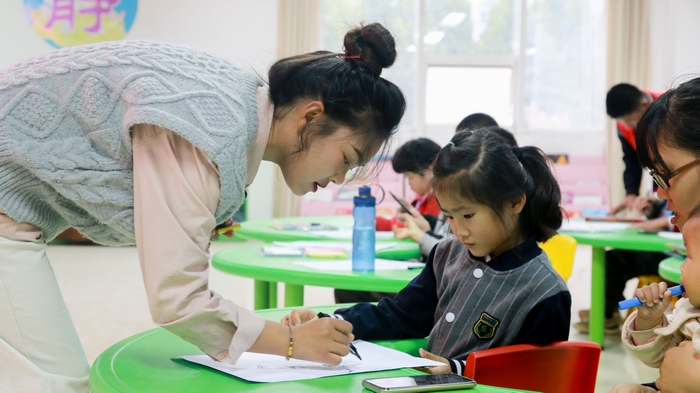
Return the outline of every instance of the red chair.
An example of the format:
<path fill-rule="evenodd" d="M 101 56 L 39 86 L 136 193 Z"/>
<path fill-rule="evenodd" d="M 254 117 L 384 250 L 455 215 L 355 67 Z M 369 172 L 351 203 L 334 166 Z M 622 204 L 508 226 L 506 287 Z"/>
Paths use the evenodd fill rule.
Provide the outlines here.
<path fill-rule="evenodd" d="M 482 384 L 517 389 L 532 390 L 545 393 L 594 393 L 601 348 L 597 343 L 573 341 L 565 341 L 542 346 L 526 344 L 521 344 L 483 350 L 470 353 L 467 358 L 464 372 L 464 376 L 474 379 L 477 383 Z"/>

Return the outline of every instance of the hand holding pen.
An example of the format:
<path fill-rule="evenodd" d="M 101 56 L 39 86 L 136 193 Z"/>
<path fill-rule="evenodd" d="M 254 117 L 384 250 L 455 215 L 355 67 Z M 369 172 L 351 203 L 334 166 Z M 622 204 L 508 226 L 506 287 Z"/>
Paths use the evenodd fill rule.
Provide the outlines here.
<path fill-rule="evenodd" d="M 339 321 L 341 320 L 333 318 L 328 314 L 320 312 L 318 314 L 313 311 L 307 308 L 300 308 L 294 310 L 288 315 L 281 319 L 281 323 L 285 325 L 291 324 L 293 326 L 297 326 L 302 325 L 317 319 L 323 318 L 327 318 Z M 355 346 L 351 342 L 349 343 L 350 353 L 354 355 L 359 359 L 362 360 Z M 349 323 L 344 321 L 342 322 Z"/>
<path fill-rule="evenodd" d="M 653 283 L 647 286 L 635 290 L 635 297 L 625 301 L 619 302 L 619 309 L 627 309 L 633 307 L 638 307 L 638 315 L 635 324 L 635 330 L 646 330 L 651 329 L 659 325 L 663 320 L 664 312 L 671 303 L 672 296 L 678 296 L 684 294 L 684 289 L 682 285 L 668 288 L 665 282 Z"/>

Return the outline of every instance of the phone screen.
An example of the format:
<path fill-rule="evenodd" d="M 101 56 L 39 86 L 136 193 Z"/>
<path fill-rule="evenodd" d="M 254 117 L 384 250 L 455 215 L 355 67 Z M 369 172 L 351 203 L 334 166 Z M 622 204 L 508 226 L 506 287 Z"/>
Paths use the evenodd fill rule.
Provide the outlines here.
<path fill-rule="evenodd" d="M 456 374 L 437 374 L 435 375 L 426 375 L 406 377 L 381 378 L 364 380 L 368 383 L 375 386 L 383 391 L 410 391 L 412 387 L 427 387 L 432 386 L 437 387 L 450 387 L 450 385 L 457 385 L 461 388 L 468 388 L 476 386 L 476 381 Z"/>

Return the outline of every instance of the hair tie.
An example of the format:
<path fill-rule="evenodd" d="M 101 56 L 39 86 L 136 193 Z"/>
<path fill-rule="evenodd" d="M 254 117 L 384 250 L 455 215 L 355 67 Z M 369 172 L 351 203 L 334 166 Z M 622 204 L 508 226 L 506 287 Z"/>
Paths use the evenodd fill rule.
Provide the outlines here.
<path fill-rule="evenodd" d="M 455 143 L 451 141 L 446 145 L 450 145 L 454 147 L 457 145 L 453 144 Z"/>
<path fill-rule="evenodd" d="M 359 59 L 362 57 L 360 56 L 345 56 L 337 55 L 336 58 L 347 59 Z"/>
<path fill-rule="evenodd" d="M 522 161 L 523 157 L 523 152 L 521 148 L 517 146 L 514 146 L 513 145 L 512 150 L 516 157 L 519 161 Z"/>

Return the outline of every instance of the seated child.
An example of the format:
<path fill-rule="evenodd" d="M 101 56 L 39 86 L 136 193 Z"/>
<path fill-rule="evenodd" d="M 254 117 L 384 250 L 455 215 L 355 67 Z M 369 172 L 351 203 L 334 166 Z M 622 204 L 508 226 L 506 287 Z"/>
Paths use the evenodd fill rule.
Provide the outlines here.
<path fill-rule="evenodd" d="M 420 214 L 435 217 L 439 215 L 440 209 L 435 199 L 435 196 L 431 186 L 433 163 L 434 160 L 440 150 L 440 146 L 431 140 L 424 138 L 419 138 L 407 142 L 397 150 L 392 160 L 392 166 L 394 171 L 405 176 L 408 180 L 409 186 L 418 196 L 410 203 Z M 396 226 L 404 226 L 396 218 L 388 219 L 378 216 L 376 220 L 376 229 L 379 231 L 390 231 Z"/>
<path fill-rule="evenodd" d="M 624 345 L 649 367 L 660 367 L 660 377 L 655 383 L 645 384 L 646 388 L 635 384 L 624 384 L 614 387 L 610 392 L 653 392 L 657 391 L 690 392 L 700 391 L 700 327 L 700 213 L 697 207 L 683 227 L 683 236 L 688 255 L 681 266 L 682 275 L 680 280 L 685 289 L 684 297 L 677 301 L 672 315 L 664 315 L 665 311 L 671 303 L 671 294 L 664 282 L 654 284 L 635 290 L 635 296 L 648 303 L 638 308 L 627 320 L 623 326 L 622 339 Z M 683 367 L 693 368 L 686 373 L 687 378 L 670 377 L 666 375 L 665 365 L 667 352 L 678 346 L 692 345 L 692 357 L 695 361 L 695 366 L 683 362 Z M 678 370 L 669 370 L 675 374 Z"/>
<path fill-rule="evenodd" d="M 483 130 L 456 134 L 440 152 L 435 161 L 433 186 L 439 203 L 455 236 L 439 243 L 432 251 L 422 272 L 392 299 L 384 298 L 376 305 L 360 303 L 348 308 L 336 310 L 334 317 L 353 323 L 353 333 L 357 339 L 371 340 L 428 337 L 427 351 L 421 350 L 421 356 L 437 359 L 446 365 L 425 370 L 432 373 L 453 372 L 462 374 L 465 358 L 472 351 L 521 343 L 544 344 L 567 340 L 569 335 L 571 297 L 565 283 L 552 267 L 547 255 L 537 245 L 555 235 L 562 222 L 559 187 L 549 168 L 546 156 L 537 147 L 512 147 L 495 133 Z M 305 323 L 317 317 L 311 309 L 299 309 L 286 316 L 293 325 Z"/>
<path fill-rule="evenodd" d="M 394 228 L 395 237 L 399 239 L 405 239 L 410 238 L 419 244 L 420 251 L 426 258 L 434 246 L 444 238 L 451 236 L 447 220 L 442 211 L 434 220 L 429 217 L 424 217 L 416 211 L 398 214 L 398 218 L 405 226 Z M 504 138 L 507 143 L 513 146 L 517 146 L 517 143 L 512 133 L 500 128 L 494 119 L 488 115 L 483 113 L 474 113 L 467 116 L 460 122 L 456 128 L 455 133 L 469 131 L 473 131 L 483 128 L 487 128 L 491 131 Z"/>

